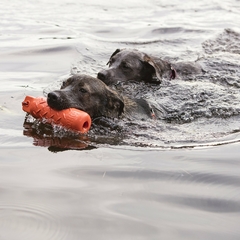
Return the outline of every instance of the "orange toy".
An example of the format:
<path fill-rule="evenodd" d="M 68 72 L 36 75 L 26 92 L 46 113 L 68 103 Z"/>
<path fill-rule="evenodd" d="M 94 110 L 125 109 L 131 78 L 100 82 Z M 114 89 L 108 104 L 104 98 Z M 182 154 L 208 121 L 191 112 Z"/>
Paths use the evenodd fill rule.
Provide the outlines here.
<path fill-rule="evenodd" d="M 50 123 L 58 124 L 69 129 L 83 133 L 85 133 L 90 129 L 91 125 L 91 119 L 89 115 L 85 112 L 74 108 L 65 109 L 60 111 L 57 111 L 49 107 L 45 98 L 40 97 L 36 98 L 30 96 L 26 96 L 25 100 L 22 103 L 22 110 L 30 114 L 35 118 L 42 118 L 46 119 L 47 122 Z"/>

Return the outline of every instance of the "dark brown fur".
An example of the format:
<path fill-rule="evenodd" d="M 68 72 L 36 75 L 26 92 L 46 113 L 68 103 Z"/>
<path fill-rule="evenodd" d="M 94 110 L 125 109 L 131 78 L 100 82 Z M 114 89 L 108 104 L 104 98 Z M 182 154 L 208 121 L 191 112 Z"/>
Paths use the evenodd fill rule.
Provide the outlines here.
<path fill-rule="evenodd" d="M 47 99 L 48 105 L 52 108 L 57 110 L 61 110 L 69 108 L 76 108 L 84 111 L 88 113 L 93 119 L 99 117 L 118 118 L 123 117 L 134 118 L 138 119 L 147 118 L 151 117 L 151 109 L 148 103 L 143 99 L 131 99 L 121 95 L 117 92 L 112 90 L 104 83 L 100 80 L 86 75 L 79 74 L 73 76 L 69 78 L 64 82 L 60 90 L 57 90 L 49 93 Z"/>
<path fill-rule="evenodd" d="M 118 82 L 129 81 L 127 80 L 143 81 L 153 83 L 161 83 L 162 78 L 164 73 L 168 74 L 168 79 L 173 79 L 176 77 L 177 73 L 181 74 L 181 71 L 185 74 L 194 73 L 200 73 L 200 66 L 194 63 L 177 63 L 173 65 L 168 62 L 163 60 L 159 58 L 154 57 L 142 52 L 135 49 L 117 49 L 111 56 L 107 65 L 109 65 L 109 69 L 103 70 L 98 73 L 97 77 L 108 85 L 115 84 Z M 184 67 L 184 71 L 180 70 Z M 176 73 L 175 67 L 177 71 Z"/>

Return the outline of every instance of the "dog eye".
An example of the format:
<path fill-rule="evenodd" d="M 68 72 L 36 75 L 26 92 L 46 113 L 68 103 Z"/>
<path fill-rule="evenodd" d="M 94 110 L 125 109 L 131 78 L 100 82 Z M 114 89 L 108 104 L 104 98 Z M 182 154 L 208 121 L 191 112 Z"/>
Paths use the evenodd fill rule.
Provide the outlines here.
<path fill-rule="evenodd" d="M 125 70 L 129 70 L 130 68 L 130 67 L 127 63 L 123 63 L 122 66 Z"/>
<path fill-rule="evenodd" d="M 87 93 L 87 92 L 84 88 L 80 88 L 79 91 L 82 93 Z"/>

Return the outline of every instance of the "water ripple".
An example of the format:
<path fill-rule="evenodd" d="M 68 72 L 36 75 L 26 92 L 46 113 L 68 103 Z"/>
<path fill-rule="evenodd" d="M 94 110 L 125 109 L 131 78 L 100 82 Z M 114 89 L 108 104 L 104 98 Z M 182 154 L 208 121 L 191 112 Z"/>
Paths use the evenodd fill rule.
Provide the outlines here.
<path fill-rule="evenodd" d="M 179 171 L 154 171 L 143 170 L 139 171 L 109 171 L 103 176 L 115 179 L 128 179 L 128 178 L 141 180 L 144 181 L 149 180 L 172 181 L 190 184 L 205 184 L 239 187 L 240 185 L 240 177 L 217 173 L 208 173 L 189 171 L 186 172 L 181 170 Z M 103 175 L 103 173 L 98 171 L 91 171 L 90 174 L 95 175 Z"/>
<path fill-rule="evenodd" d="M 187 196 L 182 197 L 180 196 L 160 196 L 158 200 L 160 201 L 164 201 L 184 206 L 189 207 L 200 210 L 210 212 L 227 213 L 236 212 L 240 212 L 240 205 L 239 201 L 235 200 L 224 199 L 214 198 L 197 197 Z"/>
<path fill-rule="evenodd" d="M 0 204 L 0 230 L 1 234 L 0 235 L 1 239 L 13 239 L 13 237 L 18 236 L 18 239 L 31 239 L 40 240 L 44 239 L 45 240 L 49 239 L 54 240 L 66 239 L 67 233 L 66 229 L 63 228 L 57 216 L 49 211 L 38 206 L 11 205 L 4 205 Z"/>

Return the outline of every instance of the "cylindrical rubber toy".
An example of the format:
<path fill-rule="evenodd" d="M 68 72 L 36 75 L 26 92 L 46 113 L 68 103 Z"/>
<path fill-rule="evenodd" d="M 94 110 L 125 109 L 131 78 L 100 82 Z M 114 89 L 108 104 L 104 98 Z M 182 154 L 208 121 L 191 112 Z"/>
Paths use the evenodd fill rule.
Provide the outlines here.
<path fill-rule="evenodd" d="M 26 96 L 25 100 L 22 103 L 22 110 L 30 114 L 35 118 L 39 119 L 40 118 L 45 119 L 48 123 L 52 123 L 57 124 L 69 129 L 83 133 L 84 133 L 88 132 L 91 126 L 91 119 L 88 113 L 85 112 L 78 109 L 72 108 L 66 109 L 59 111 L 57 111 L 49 107 L 45 98 L 41 97 L 35 98 L 30 96 Z"/>

